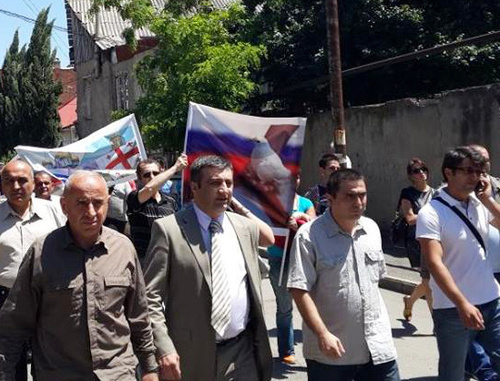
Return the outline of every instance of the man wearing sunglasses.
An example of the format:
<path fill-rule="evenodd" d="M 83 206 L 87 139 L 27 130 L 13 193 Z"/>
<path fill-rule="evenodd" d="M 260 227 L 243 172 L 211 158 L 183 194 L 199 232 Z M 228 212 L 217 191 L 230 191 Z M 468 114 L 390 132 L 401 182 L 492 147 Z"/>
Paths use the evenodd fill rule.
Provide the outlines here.
<path fill-rule="evenodd" d="M 493 370 L 489 357 L 480 344 L 474 341 L 469 350 L 465 366 L 466 374 L 471 375 L 480 381 L 494 381 L 500 379 L 499 375 Z M 500 282 L 500 236 L 498 230 L 490 228 L 488 240 L 488 257 L 493 269 L 495 278 Z M 489 152 L 484 146 L 477 144 L 473 144 L 469 146 L 477 151 L 483 156 L 486 162 L 486 169 L 489 174 L 489 180 L 492 190 L 492 196 L 498 204 L 500 202 L 500 179 L 491 175 L 490 171 L 491 167 L 491 162 Z"/>
<path fill-rule="evenodd" d="M 495 280 L 491 266 L 487 259 L 487 240 L 491 223 L 497 229 L 500 225 L 500 207 L 491 196 L 491 185 L 487 177 L 488 166 L 484 157 L 476 150 L 470 147 L 459 147 L 446 153 L 443 161 L 442 172 L 446 185 L 432 201 L 422 208 L 418 215 L 416 235 L 419 241 L 431 274 L 430 284 L 433 296 L 433 317 L 439 352 L 439 380 L 454 381 L 463 379 L 466 356 L 471 340 L 477 340 L 491 357 L 493 368 L 498 372 L 500 367 L 500 286 Z"/>
<path fill-rule="evenodd" d="M 176 201 L 171 197 L 159 192 L 164 183 L 170 179 L 174 174 L 187 166 L 187 155 L 181 154 L 178 158 L 173 166 L 164 171 L 160 171 L 160 164 L 155 159 L 148 159 L 140 161 L 136 170 L 139 190 L 131 192 L 127 197 L 127 214 L 129 219 L 131 238 L 133 242 L 142 265 L 151 236 L 151 229 L 154 221 L 159 218 L 167 216 L 176 212 L 178 208 Z"/>

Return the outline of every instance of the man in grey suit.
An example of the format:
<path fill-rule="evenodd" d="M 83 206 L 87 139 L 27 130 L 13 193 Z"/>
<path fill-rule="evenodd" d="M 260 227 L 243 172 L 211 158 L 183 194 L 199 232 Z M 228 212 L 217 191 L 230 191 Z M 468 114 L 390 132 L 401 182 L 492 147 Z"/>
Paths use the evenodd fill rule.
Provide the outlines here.
<path fill-rule="evenodd" d="M 204 156 L 195 160 L 190 169 L 190 183 L 193 196 L 193 204 L 178 213 L 155 221 L 144 269 L 149 308 L 161 377 L 168 380 L 234 380 L 257 381 L 270 380 L 272 373 L 272 357 L 262 310 L 261 281 L 257 258 L 258 246 L 268 246 L 274 243 L 272 230 L 240 204 L 233 205 L 236 213 L 226 212 L 232 200 L 233 184 L 233 172 L 231 164 L 223 158 L 216 156 Z"/>

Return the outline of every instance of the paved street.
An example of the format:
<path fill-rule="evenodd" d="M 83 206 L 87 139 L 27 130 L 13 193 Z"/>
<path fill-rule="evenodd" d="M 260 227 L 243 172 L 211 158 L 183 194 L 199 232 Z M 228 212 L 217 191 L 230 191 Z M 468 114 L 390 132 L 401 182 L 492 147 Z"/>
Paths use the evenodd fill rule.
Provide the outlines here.
<path fill-rule="evenodd" d="M 415 305 L 412 323 L 405 323 L 402 318 L 403 303 L 401 294 L 389 291 L 382 290 L 382 294 L 389 310 L 393 332 L 398 353 L 398 361 L 402 380 L 423 381 L 436 380 L 438 355 L 435 339 L 432 335 L 432 322 L 426 303 L 422 300 Z M 301 320 L 299 314 L 294 310 L 294 321 L 296 336 L 296 352 L 298 363 L 294 366 L 285 366 L 276 360 L 275 364 L 274 380 L 307 380 L 305 362 L 302 356 L 301 331 Z M 269 281 L 265 280 L 263 286 L 266 314 L 266 319 L 270 333 L 273 356 L 277 358 L 277 349 L 275 323 L 274 315 L 275 311 L 274 297 Z"/>
<path fill-rule="evenodd" d="M 398 353 L 398 361 L 402 380 L 421 381 L 429 381 L 436 380 L 438 355 L 435 340 L 432 334 L 432 325 L 430 315 L 425 301 L 421 300 L 415 306 L 411 324 L 403 321 L 402 316 L 402 295 L 391 291 L 382 290 L 382 294 L 389 310 L 393 332 Z M 300 314 L 294 309 L 294 323 L 296 335 L 296 350 L 297 364 L 293 366 L 286 366 L 275 360 L 274 380 L 307 380 L 305 362 L 302 356 L 301 323 Z M 275 307 L 274 296 L 269 282 L 266 278 L 263 283 L 263 295 L 265 303 L 266 321 L 268 326 L 273 354 L 276 360 L 278 355 L 276 338 L 275 317 Z"/>

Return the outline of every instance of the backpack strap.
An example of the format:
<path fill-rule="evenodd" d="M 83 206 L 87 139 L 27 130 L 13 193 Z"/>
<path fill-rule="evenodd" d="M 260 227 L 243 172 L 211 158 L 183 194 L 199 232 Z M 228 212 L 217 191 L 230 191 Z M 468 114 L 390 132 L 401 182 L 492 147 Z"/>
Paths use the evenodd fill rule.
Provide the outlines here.
<path fill-rule="evenodd" d="M 472 232 L 476 239 L 478 241 L 485 252 L 486 254 L 486 249 L 484 241 L 482 237 L 478 231 L 475 227 L 469 220 L 456 206 L 452 206 L 446 201 L 439 196 L 433 198 L 435 200 L 450 208 L 468 227 L 471 232 Z"/>

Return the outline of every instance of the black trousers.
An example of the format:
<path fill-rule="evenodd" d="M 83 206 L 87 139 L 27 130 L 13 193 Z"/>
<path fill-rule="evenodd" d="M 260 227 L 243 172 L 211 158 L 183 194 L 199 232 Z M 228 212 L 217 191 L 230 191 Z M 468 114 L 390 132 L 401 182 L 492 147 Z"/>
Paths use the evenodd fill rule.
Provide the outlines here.
<path fill-rule="evenodd" d="M 22 350 L 20 358 L 15 368 L 15 381 L 27 381 L 27 348 L 28 346 L 26 342 Z M 2 307 L 6 300 L 10 290 L 6 287 L 0 286 L 0 308 Z"/>

